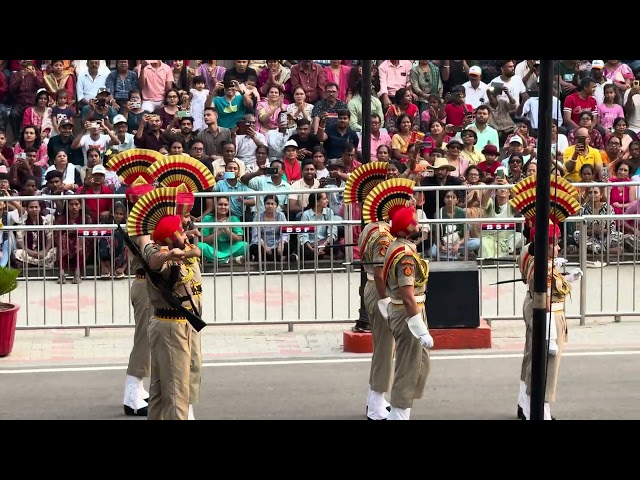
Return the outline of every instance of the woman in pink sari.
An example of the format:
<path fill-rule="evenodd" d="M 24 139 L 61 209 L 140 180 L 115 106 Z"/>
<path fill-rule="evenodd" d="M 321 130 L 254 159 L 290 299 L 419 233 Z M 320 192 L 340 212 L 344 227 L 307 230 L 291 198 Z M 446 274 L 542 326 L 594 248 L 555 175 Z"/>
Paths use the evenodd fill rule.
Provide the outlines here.
<path fill-rule="evenodd" d="M 636 187 L 625 186 L 621 187 L 614 186 L 610 188 L 609 201 L 614 210 L 615 214 L 623 214 L 626 208 L 636 200 L 637 194 Z M 610 177 L 608 182 L 627 182 L 631 181 L 630 172 L 632 168 L 632 164 L 626 160 L 622 160 L 617 162 L 614 168 L 615 173 L 615 177 Z"/>
<path fill-rule="evenodd" d="M 332 82 L 338 84 L 338 91 L 337 98 L 342 101 L 347 102 L 351 99 L 352 93 L 349 88 L 349 78 L 351 70 L 351 67 L 342 64 L 342 60 L 330 60 L 330 65 L 323 67 L 326 75 L 326 83 Z"/>
<path fill-rule="evenodd" d="M 279 129 L 279 117 L 281 112 L 286 112 L 286 105 L 284 99 L 282 90 L 278 87 L 274 85 L 268 89 L 267 97 L 260 100 L 257 105 L 256 110 L 258 117 L 258 121 L 256 125 L 259 132 L 265 133 L 271 130 Z"/>
<path fill-rule="evenodd" d="M 23 114 L 23 118 L 22 125 L 23 129 L 29 125 L 34 125 L 40 128 L 40 135 L 42 140 L 48 139 L 52 131 L 53 127 L 52 118 L 51 119 L 52 109 L 48 106 L 50 98 L 48 91 L 44 88 L 42 88 L 37 91 L 35 105 L 26 108 Z M 48 140 L 42 143 L 46 144 Z"/>
<path fill-rule="evenodd" d="M 35 165 L 43 167 L 48 167 L 48 160 L 47 145 L 43 143 L 40 134 L 40 128 L 31 124 L 23 127 L 19 140 L 13 147 L 14 154 L 14 158 L 17 158 L 20 154 L 24 152 L 27 147 L 34 147 L 37 151 L 37 155 Z"/>

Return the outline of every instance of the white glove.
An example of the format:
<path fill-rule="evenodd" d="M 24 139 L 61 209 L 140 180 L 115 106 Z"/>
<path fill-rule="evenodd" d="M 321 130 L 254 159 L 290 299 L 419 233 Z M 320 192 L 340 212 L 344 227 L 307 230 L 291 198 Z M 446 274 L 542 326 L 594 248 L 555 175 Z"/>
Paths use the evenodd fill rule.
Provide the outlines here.
<path fill-rule="evenodd" d="M 554 259 L 554 266 L 558 268 L 560 268 L 567 263 L 568 263 L 568 260 L 564 258 L 560 257 L 558 257 Z"/>
<path fill-rule="evenodd" d="M 547 339 L 549 340 L 549 344 L 548 353 L 551 355 L 555 355 L 558 353 L 557 336 L 557 329 L 555 320 L 555 316 L 554 312 L 548 312 L 547 315 L 547 323 L 546 327 Z"/>
<path fill-rule="evenodd" d="M 425 333 L 420 336 L 419 339 L 422 346 L 427 349 L 430 349 L 434 347 L 434 341 L 432 337 L 429 333 Z"/>
<path fill-rule="evenodd" d="M 420 340 L 421 345 L 426 349 L 433 348 L 434 344 L 434 340 L 430 334 L 426 325 L 422 318 L 421 312 L 408 319 L 407 323 L 410 330 L 413 335 Z"/>
<path fill-rule="evenodd" d="M 575 268 L 577 269 L 572 270 L 569 274 L 565 276 L 565 279 L 569 282 L 574 282 L 578 280 L 583 276 L 583 271 L 579 268 Z"/>
<path fill-rule="evenodd" d="M 381 299 L 377 302 L 378 306 L 379 309 L 382 315 L 385 320 L 388 320 L 389 316 L 388 315 L 388 306 L 390 303 L 391 299 L 388 297 Z"/>

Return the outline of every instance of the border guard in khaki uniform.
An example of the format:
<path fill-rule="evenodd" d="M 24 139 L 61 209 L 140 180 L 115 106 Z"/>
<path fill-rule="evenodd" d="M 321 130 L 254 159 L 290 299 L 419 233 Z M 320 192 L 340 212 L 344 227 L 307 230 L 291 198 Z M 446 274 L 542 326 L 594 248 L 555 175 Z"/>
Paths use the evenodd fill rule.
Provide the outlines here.
<path fill-rule="evenodd" d="M 579 268 L 572 270 L 568 275 L 564 275 L 558 270 L 567 260 L 558 257 L 561 232 L 558 224 L 576 213 L 581 206 L 576 200 L 578 192 L 572 184 L 560 177 L 551 176 L 550 218 L 548 229 L 544 236 L 549 243 L 548 273 L 547 282 L 548 294 L 546 336 L 548 353 L 547 358 L 544 415 L 544 420 L 551 420 L 550 403 L 555 401 L 560 362 L 564 344 L 568 339 L 568 331 L 564 303 L 572 288 L 570 283 L 580 279 L 583 273 Z M 523 214 L 531 226 L 530 235 L 532 241 L 523 248 L 519 258 L 519 265 L 523 283 L 527 285 L 528 289 L 523 305 L 523 315 L 526 327 L 525 347 L 521 369 L 518 417 L 525 420 L 530 418 L 532 335 L 533 312 L 535 248 L 535 227 L 536 175 L 518 182 L 512 189 L 511 206 Z"/>
<path fill-rule="evenodd" d="M 394 205 L 387 209 L 383 206 L 377 207 L 387 211 L 391 226 L 390 231 L 396 238 L 389 247 L 384 258 L 383 274 L 389 303 L 387 307 L 388 323 L 396 344 L 394 379 L 390 398 L 391 410 L 387 420 L 409 420 L 414 400 L 422 398 L 430 367 L 430 358 L 429 349 L 433 348 L 434 342 L 428 330 L 425 308 L 426 292 L 429 270 L 428 262 L 418 255 L 415 244 L 410 240 L 420 234 L 417 213 L 414 206 Z M 391 202 L 396 191 L 393 182 L 400 179 L 391 179 L 381 184 L 378 203 Z"/>
<path fill-rule="evenodd" d="M 367 277 L 367 281 L 361 293 L 370 323 L 373 342 L 373 348 L 366 407 L 366 416 L 368 420 L 386 420 L 389 414 L 390 406 L 383 395 L 391 389 L 393 365 L 394 339 L 378 306 L 379 301 L 386 298 L 385 287 L 382 275 L 383 259 L 393 238 L 390 233 L 390 225 L 379 216 L 378 210 L 371 207 L 373 203 L 367 201 L 371 192 L 386 179 L 387 171 L 387 162 L 371 162 L 356 168 L 349 176 L 345 184 L 344 197 L 345 204 L 358 204 L 362 213 L 362 222 L 364 226 L 358 238 L 358 245 L 361 261 Z M 413 182 L 409 181 L 413 190 Z"/>

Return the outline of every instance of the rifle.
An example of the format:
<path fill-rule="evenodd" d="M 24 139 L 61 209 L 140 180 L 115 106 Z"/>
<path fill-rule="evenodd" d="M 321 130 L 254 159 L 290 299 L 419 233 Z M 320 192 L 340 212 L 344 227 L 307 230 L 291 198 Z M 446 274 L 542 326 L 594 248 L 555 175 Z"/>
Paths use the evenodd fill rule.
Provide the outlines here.
<path fill-rule="evenodd" d="M 513 283 L 522 282 L 526 279 L 522 278 L 518 278 L 520 279 L 515 279 L 499 281 L 494 283 L 489 284 L 490 286 L 504 284 Z M 560 273 L 564 276 L 566 276 L 570 274 L 570 272 L 563 272 L 565 273 Z"/>
<path fill-rule="evenodd" d="M 163 297 L 169 304 L 173 308 L 177 309 L 187 320 L 198 333 L 207 325 L 200 317 L 194 305 L 194 310 L 190 311 L 183 306 L 181 301 L 175 292 L 167 286 L 164 278 L 159 273 L 152 270 L 144 259 L 137 245 L 132 241 L 128 235 L 122 228 L 120 224 L 117 224 L 117 230 L 123 237 L 125 243 L 129 249 L 141 262 L 149 280 L 161 293 Z"/>

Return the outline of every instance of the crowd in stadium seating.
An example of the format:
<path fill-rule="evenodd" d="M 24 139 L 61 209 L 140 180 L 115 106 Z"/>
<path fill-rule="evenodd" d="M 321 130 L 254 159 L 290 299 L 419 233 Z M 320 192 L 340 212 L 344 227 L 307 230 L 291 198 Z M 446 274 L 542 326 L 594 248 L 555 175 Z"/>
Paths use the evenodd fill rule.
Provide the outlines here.
<path fill-rule="evenodd" d="M 510 185 L 537 171 L 539 60 L 376 60 L 372 64 L 371 138 L 362 138 L 362 61 L 336 60 L 235 60 L 229 69 L 212 60 L 4 60 L 0 72 L 0 188 L 5 196 L 70 195 L 59 201 L 0 202 L 3 224 L 100 224 L 127 216 L 125 201 L 100 199 L 78 202 L 72 194 L 121 193 L 127 186 L 105 166 L 110 156 L 132 148 L 152 149 L 167 155 L 187 154 L 201 161 L 216 176 L 215 192 L 244 194 L 212 197 L 199 202 L 185 221 L 193 241 L 203 246 L 205 262 L 245 264 L 263 255 L 267 260 L 343 259 L 346 252 L 345 237 L 357 242 L 358 227 L 320 227 L 297 233 L 274 227 L 194 228 L 192 222 L 269 222 L 359 219 L 359 210 L 346 211 L 341 192 L 315 192 L 320 188 L 343 187 L 350 172 L 366 161 L 387 161 L 389 175 L 413 178 L 418 185 L 443 185 L 440 191 L 417 192 L 414 201 L 423 213 L 423 236 L 416 240 L 423 255 L 442 260 L 475 257 L 492 258 L 516 254 L 523 242 L 523 231 L 489 232 L 464 220 L 470 217 L 509 218 L 520 214 L 509 206 L 509 190 L 455 190 L 459 185 Z M 555 62 L 552 144 L 553 171 L 572 182 L 601 182 L 601 187 L 579 188 L 583 214 L 638 213 L 638 187 L 616 186 L 617 182 L 640 178 L 640 60 L 560 60 Z M 77 231 L 24 231 L 3 231 L 0 264 L 61 269 L 60 282 L 72 271 L 74 283 L 81 281 L 83 264 L 93 260 L 104 278 L 123 278 L 127 272 L 127 251 L 118 235 L 95 239 L 80 238 Z M 590 253 L 640 251 L 640 230 L 636 221 L 589 221 L 586 233 L 567 221 L 565 239 L 567 254 L 576 253 L 582 233 Z M 460 218 L 460 223 L 428 225 L 432 218 Z M 372 158 L 363 158 L 362 149 L 368 141 Z M 270 195 L 256 198 L 254 191 L 269 191 Z"/>

